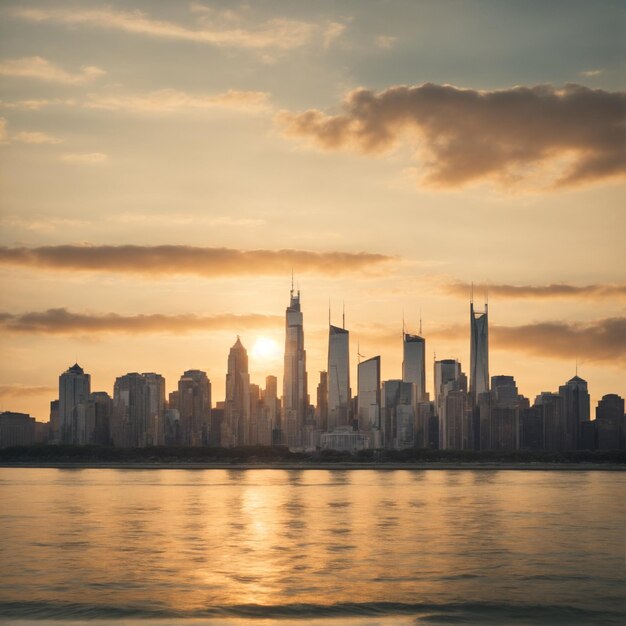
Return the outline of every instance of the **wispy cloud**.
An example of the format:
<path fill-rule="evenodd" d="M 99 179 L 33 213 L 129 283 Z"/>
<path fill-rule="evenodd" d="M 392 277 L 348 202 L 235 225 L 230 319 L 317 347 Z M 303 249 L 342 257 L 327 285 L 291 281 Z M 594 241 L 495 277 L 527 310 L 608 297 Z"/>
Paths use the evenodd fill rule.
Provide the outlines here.
<path fill-rule="evenodd" d="M 146 246 L 124 245 L 120 246 L 62 245 L 33 248 L 20 247 L 16 248 L 0 247 L 0 265 L 30 267 L 53 270 L 80 271 L 151 275 L 165 275 L 188 274 L 209 277 L 248 275 L 287 275 L 294 269 L 299 273 L 314 273 L 328 275 L 375 272 L 384 264 L 390 262 L 393 257 L 375 253 L 327 252 L 316 252 L 301 250 L 243 250 L 224 248 L 205 248 L 181 245 Z"/>
<path fill-rule="evenodd" d="M 60 83 L 65 84 L 77 84 L 88 83 L 105 73 L 104 70 L 94 66 L 82 66 L 79 73 L 72 73 L 65 70 L 44 58 L 37 56 L 12 60 L 8 60 L 0 62 L 0 75 L 24 78 L 30 78 L 43 81 Z"/>
<path fill-rule="evenodd" d="M 85 8 L 18 8 L 13 11 L 13 15 L 22 19 L 35 22 L 50 22 L 64 24 L 70 26 L 86 26 L 166 39 L 187 41 L 223 47 L 263 50 L 273 49 L 285 51 L 300 47 L 310 42 L 316 34 L 325 35 L 324 30 L 318 24 L 283 18 L 271 19 L 253 28 L 247 28 L 239 14 L 233 11 L 217 12 L 194 2 L 191 11 L 199 17 L 200 27 L 194 29 L 184 25 L 168 21 L 153 19 L 139 10 L 123 11 L 110 8 L 93 9 Z"/>
<path fill-rule="evenodd" d="M 0 326 L 5 332 L 56 335 L 77 335 L 105 333 L 161 333 L 182 334 L 205 331 L 219 331 L 226 330 L 235 333 L 242 330 L 278 328 L 284 323 L 282 316 L 275 315 L 249 314 L 244 315 L 224 314 L 207 316 L 188 314 L 174 315 L 156 314 L 120 315 L 113 313 L 100 314 L 71 312 L 64 308 L 57 308 L 39 312 L 30 312 L 19 314 L 0 313 Z"/>
<path fill-rule="evenodd" d="M 260 110 L 268 107 L 269 94 L 264 92 L 231 90 L 213 95 L 196 95 L 172 89 L 162 89 L 143 94 L 90 94 L 83 104 L 84 108 L 114 111 L 129 111 L 139 113 L 157 113 L 170 112 L 188 109 L 210 109 L 215 107 L 245 110 Z"/>
<path fill-rule="evenodd" d="M 550 86 L 518 87 L 497 91 L 480 91 L 444 85 L 425 84 L 418 86 L 395 86 L 379 92 L 361 88 L 348 93 L 342 104 L 343 112 L 335 115 L 314 109 L 302 113 L 280 112 L 275 119 L 287 136 L 311 141 L 325 150 L 351 149 L 364 154 L 382 154 L 406 140 L 418 146 L 424 184 L 452 188 L 489 178 L 503 184 L 538 181 L 540 186 L 562 187 L 591 182 L 624 174 L 623 140 L 626 105 L 626 93 L 590 89 L 577 85 L 567 85 L 561 89 Z"/>
<path fill-rule="evenodd" d="M 0 397 L 9 398 L 29 397 L 53 394 L 58 391 L 55 387 L 47 386 L 33 386 L 18 384 L 4 384 L 0 386 Z"/>
<path fill-rule="evenodd" d="M 106 154 L 98 152 L 94 152 L 92 153 L 69 153 L 61 155 L 61 160 L 70 163 L 86 165 L 94 165 L 101 164 L 109 160 Z"/>
<path fill-rule="evenodd" d="M 15 134 L 11 137 L 15 141 L 30 144 L 56 144 L 64 142 L 59 138 L 43 132 L 30 131 L 23 131 Z"/>
<path fill-rule="evenodd" d="M 397 39 L 396 37 L 387 35 L 380 35 L 375 38 L 375 43 L 377 47 L 381 48 L 388 49 L 393 47 Z"/>
<path fill-rule="evenodd" d="M 580 75 L 586 77 L 594 77 L 602 74 L 604 70 L 600 69 L 592 69 L 594 70 L 589 70 L 580 72 Z"/>
<path fill-rule="evenodd" d="M 560 283 L 562 284 L 533 285 L 483 284 L 474 284 L 473 289 L 478 294 L 487 293 L 502 298 L 537 299 L 564 298 L 599 298 L 605 298 L 626 297 L 626 284 L 595 284 L 580 286 Z M 445 293 L 462 298 L 468 298 L 472 287 L 471 283 L 455 282 L 440 287 Z"/>

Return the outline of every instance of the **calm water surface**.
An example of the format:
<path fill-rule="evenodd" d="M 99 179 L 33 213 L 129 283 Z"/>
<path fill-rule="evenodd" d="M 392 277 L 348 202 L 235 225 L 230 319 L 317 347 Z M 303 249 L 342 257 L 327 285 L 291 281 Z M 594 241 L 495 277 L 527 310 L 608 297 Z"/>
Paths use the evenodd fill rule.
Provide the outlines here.
<path fill-rule="evenodd" d="M 0 622 L 18 624 L 83 622 L 130 624 L 266 624 L 313 623 L 342 625 L 486 623 L 621 624 L 626 619 L 625 566 L 626 474 L 621 472 L 309 470 L 152 470 L 0 468 Z"/>

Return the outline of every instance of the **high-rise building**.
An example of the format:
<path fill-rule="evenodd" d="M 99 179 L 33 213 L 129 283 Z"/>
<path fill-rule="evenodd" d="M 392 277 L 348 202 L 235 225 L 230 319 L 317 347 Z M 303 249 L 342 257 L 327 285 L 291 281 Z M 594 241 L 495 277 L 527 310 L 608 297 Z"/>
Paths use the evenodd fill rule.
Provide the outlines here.
<path fill-rule="evenodd" d="M 462 397 L 467 395 L 467 377 L 461 370 L 461 365 L 457 360 L 448 359 L 435 362 L 435 381 L 436 407 L 439 425 L 439 448 L 444 449 L 465 449 L 473 439 L 470 417 L 467 413 L 468 406 L 467 399 Z"/>
<path fill-rule="evenodd" d="M 382 402 L 381 412 L 382 444 L 386 449 L 412 447 L 414 443 L 414 434 L 413 430 L 414 420 L 414 401 L 413 396 L 415 387 L 412 383 L 408 383 L 401 380 L 389 380 L 383 382 L 381 398 Z"/>
<path fill-rule="evenodd" d="M 626 423 L 626 417 L 624 414 L 624 399 L 615 394 L 607 394 L 601 398 L 597 405 L 596 412 L 595 428 L 596 432 L 597 449 L 602 450 L 611 450 L 624 449 L 625 445 Z"/>
<path fill-rule="evenodd" d="M 559 394 L 563 397 L 564 403 L 565 433 L 565 445 L 567 450 L 575 450 L 579 448 L 579 444 L 581 428 L 581 423 L 590 421 L 590 399 L 587 387 L 587 382 L 576 375 L 564 385 L 559 387 Z"/>
<path fill-rule="evenodd" d="M 470 386 L 469 391 L 472 408 L 477 406 L 478 398 L 479 394 L 484 393 L 489 391 L 489 366 L 488 343 L 488 314 L 487 303 L 483 312 L 475 312 L 473 300 L 470 303 Z"/>
<path fill-rule="evenodd" d="M 328 373 L 328 430 L 331 431 L 340 426 L 350 426 L 350 410 L 351 396 L 349 362 L 349 331 L 344 328 L 329 325 Z"/>
<path fill-rule="evenodd" d="M 425 377 L 425 339 L 418 335 L 403 333 L 403 351 L 402 378 L 404 382 L 413 383 L 416 390 L 414 396 L 416 404 L 427 401 Z"/>
<path fill-rule="evenodd" d="M 443 359 L 434 363 L 434 378 L 435 408 L 438 413 L 439 403 L 439 398 L 441 394 L 443 385 L 452 380 L 456 380 L 461 374 L 461 367 L 459 362 L 455 359 Z"/>
<path fill-rule="evenodd" d="M 84 373 L 86 372 L 76 363 L 59 377 L 59 442 L 68 444 L 83 445 L 89 442 L 91 435 L 88 431 L 87 418 L 87 413 L 90 390 L 90 375 Z"/>
<path fill-rule="evenodd" d="M 277 395 L 277 378 L 274 376 L 267 376 L 265 389 L 261 391 L 260 398 L 260 403 L 257 427 L 258 444 L 266 446 L 272 445 L 272 432 L 276 424 L 279 411 Z"/>
<path fill-rule="evenodd" d="M 88 414 L 88 420 L 91 425 L 93 433 L 91 443 L 99 445 L 111 445 L 110 427 L 113 409 L 113 401 L 107 392 L 92 392 L 89 397 Z"/>
<path fill-rule="evenodd" d="M 358 364 L 357 373 L 357 409 L 358 429 L 361 431 L 380 430 L 381 383 L 381 361 L 380 356 L 375 356 Z"/>
<path fill-rule="evenodd" d="M 284 361 L 282 426 L 284 433 L 285 441 L 290 448 L 297 448 L 303 445 L 303 435 L 309 400 L 307 387 L 306 352 L 304 348 L 303 318 L 300 302 L 300 291 L 294 293 L 293 284 L 290 294 L 290 303 L 286 310 L 286 332 Z"/>
<path fill-rule="evenodd" d="M 139 373 L 129 373 L 116 379 L 114 386 L 113 407 L 113 417 L 111 427 L 111 433 L 113 444 L 117 447 L 145 447 L 149 442 L 148 388 L 144 376 Z"/>
<path fill-rule="evenodd" d="M 221 446 L 236 446 L 247 445 L 247 426 L 250 414 L 250 383 L 248 369 L 248 355 L 238 336 L 236 342 L 231 348 L 228 359 L 228 366 L 226 380 L 226 389 L 225 412 L 221 442 Z"/>
<path fill-rule="evenodd" d="M 318 430 L 323 431 L 328 431 L 328 373 L 325 371 L 320 371 L 320 380 L 317 389 L 316 421 Z"/>
<path fill-rule="evenodd" d="M 145 380 L 147 389 L 147 418 L 146 445 L 160 445 L 164 443 L 164 422 L 163 420 L 165 408 L 165 379 L 160 374 L 152 373 L 144 373 L 143 376 Z"/>
<path fill-rule="evenodd" d="M 193 446 L 208 445 L 208 441 L 210 426 L 212 400 L 211 395 L 211 384 L 205 372 L 200 370 L 186 370 L 178 381 L 178 396 L 177 400 L 179 413 L 181 441 L 182 445 Z"/>
<path fill-rule="evenodd" d="M 541 420 L 543 427 L 543 446 L 545 450 L 552 451 L 563 451 L 567 449 L 566 429 L 565 420 L 564 401 L 561 395 L 549 392 L 542 392 L 535 399 L 534 407 L 538 408 L 541 416 Z"/>

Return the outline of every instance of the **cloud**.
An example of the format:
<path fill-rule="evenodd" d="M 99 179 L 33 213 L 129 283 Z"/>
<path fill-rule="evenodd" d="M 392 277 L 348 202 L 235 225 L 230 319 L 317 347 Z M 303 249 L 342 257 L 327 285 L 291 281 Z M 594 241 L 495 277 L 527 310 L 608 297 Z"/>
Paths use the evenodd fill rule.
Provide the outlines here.
<path fill-rule="evenodd" d="M 125 245 L 120 246 L 62 245 L 33 248 L 18 247 L 14 248 L 0 247 L 0 265 L 29 267 L 52 270 L 106 272 L 154 276 L 184 274 L 212 277 L 246 275 L 289 275 L 294 268 L 297 273 L 314 273 L 328 275 L 365 272 L 378 269 L 380 265 L 390 261 L 392 257 L 376 253 L 316 252 L 290 249 L 280 250 L 245 250 L 177 245 L 147 246 Z"/>
<path fill-rule="evenodd" d="M 580 72 L 581 77 L 582 76 L 589 77 L 594 77 L 599 75 L 603 73 L 604 70 L 600 69 L 596 69 L 592 70 L 584 71 Z"/>
<path fill-rule="evenodd" d="M 330 22 L 326 27 L 324 33 L 324 47 L 327 48 L 331 46 L 333 42 L 343 35 L 346 29 L 346 25 L 338 22 Z"/>
<path fill-rule="evenodd" d="M 61 156 L 61 160 L 71 163 L 90 165 L 100 164 L 105 162 L 108 158 L 106 154 L 96 152 L 92 153 L 68 153 Z"/>
<path fill-rule="evenodd" d="M 65 84 L 80 84 L 90 82 L 105 73 L 104 70 L 94 66 L 82 66 L 80 73 L 75 74 L 68 72 L 51 62 L 38 56 L 17 59 L 0 62 L 0 75 L 34 79 Z"/>
<path fill-rule="evenodd" d="M 488 179 L 509 185 L 520 182 L 561 187 L 592 182 L 624 174 L 623 142 L 626 101 L 626 93 L 594 90 L 578 85 L 567 85 L 561 89 L 546 85 L 527 87 L 522 86 L 498 91 L 481 91 L 427 83 L 419 86 L 396 86 L 377 92 L 362 88 L 349 92 L 342 103 L 342 112 L 334 115 L 313 109 L 300 113 L 282 111 L 275 117 L 286 136 L 307 140 L 326 150 L 350 149 L 363 154 L 382 154 L 406 140 L 417 146 L 424 184 L 452 188 Z"/>
<path fill-rule="evenodd" d="M 493 348 L 510 350 L 538 356 L 573 360 L 577 358 L 592 361 L 612 362 L 616 365 L 626 364 L 626 318 L 608 318 L 585 324 L 569 323 L 560 321 L 550 322 L 541 322 L 527 325 L 512 327 L 496 326 L 490 329 Z"/>
<path fill-rule="evenodd" d="M 561 298 L 605 298 L 626 297 L 626 284 L 595 284 L 580 286 L 566 284 L 530 285 L 483 284 L 473 284 L 474 293 L 481 294 L 486 293 L 503 298 L 538 299 Z M 443 291 L 451 295 L 463 298 L 468 298 L 472 288 L 471 283 L 455 282 L 442 286 Z"/>
<path fill-rule="evenodd" d="M 393 36 L 384 35 L 380 35 L 375 38 L 375 43 L 377 47 L 387 49 L 391 48 L 396 43 L 397 38 Z"/>
<path fill-rule="evenodd" d="M 581 359 L 621 366 L 626 363 L 626 318 L 620 317 L 597 320 L 587 323 L 580 323 L 559 321 L 536 322 L 531 324 L 516 326 L 489 325 L 490 349 L 523 353 L 534 356 L 568 360 Z M 353 334 L 368 341 L 376 350 L 383 346 L 400 346 L 401 337 L 397 327 L 391 328 L 385 325 L 367 324 L 369 325 L 355 328 Z M 454 342 L 469 342 L 469 326 L 458 324 L 425 329 L 425 337 L 427 342 L 439 340 Z"/>
<path fill-rule="evenodd" d="M 31 144 L 55 144 L 62 143 L 64 140 L 42 132 L 33 132 L 23 131 L 12 136 L 12 139 L 19 142 Z"/>
<path fill-rule="evenodd" d="M 231 90 L 213 95 L 195 95 L 172 89 L 162 89 L 143 94 L 121 94 L 117 95 L 95 94 L 90 94 L 83 104 L 84 108 L 114 111 L 129 111 L 137 113 L 159 113 L 195 109 L 208 109 L 216 107 L 243 110 L 260 110 L 268 107 L 269 94 L 264 92 Z"/>
<path fill-rule="evenodd" d="M 168 21 L 152 19 L 139 10 L 129 11 L 120 11 L 112 8 L 92 9 L 52 9 L 18 8 L 13 11 L 14 16 L 28 21 L 61 23 L 70 26 L 88 26 L 165 39 L 180 40 L 225 47 L 263 50 L 267 49 L 290 50 L 307 44 L 320 29 L 316 24 L 281 18 L 271 19 L 261 24 L 256 28 L 245 28 L 236 13 L 229 11 L 221 14 L 195 3 L 192 12 L 199 15 L 201 20 L 201 28 L 195 29 Z"/>
<path fill-rule="evenodd" d="M 0 313 L 0 326 L 5 332 L 56 335 L 76 335 L 104 333 L 164 333 L 183 334 L 202 331 L 233 331 L 279 328 L 285 323 L 282 316 L 274 315 L 252 314 L 242 315 L 226 314 L 207 316 L 189 314 L 173 315 L 156 314 L 120 315 L 113 313 L 102 314 L 69 312 L 65 307 L 38 312 L 30 312 L 19 314 Z"/>
<path fill-rule="evenodd" d="M 4 384 L 0 386 L 0 397 L 29 397 L 47 395 L 57 392 L 57 388 L 49 386 L 32 386 L 17 384 Z"/>

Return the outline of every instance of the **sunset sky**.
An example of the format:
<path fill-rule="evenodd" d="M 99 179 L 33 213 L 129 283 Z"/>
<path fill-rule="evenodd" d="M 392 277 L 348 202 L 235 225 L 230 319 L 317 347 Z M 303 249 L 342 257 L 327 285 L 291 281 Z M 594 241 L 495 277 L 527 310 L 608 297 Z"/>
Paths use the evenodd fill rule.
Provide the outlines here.
<path fill-rule="evenodd" d="M 223 400 L 228 350 L 239 334 L 249 353 L 260 338 L 274 340 L 281 348 L 256 350 L 250 357 L 251 381 L 263 385 L 266 374 L 282 375 L 284 320 L 293 270 L 301 292 L 311 397 L 326 364 L 329 301 L 333 323 L 340 324 L 343 302 L 351 335 L 352 387 L 356 394 L 357 343 L 365 358 L 381 354 L 383 379 L 400 378 L 402 318 L 409 332 L 417 332 L 421 313 L 428 357 L 427 388 L 432 393 L 432 358 L 458 358 L 469 371 L 469 285 L 474 282 L 478 306 L 489 284 L 490 374 L 514 374 L 521 392 L 532 399 L 542 390 L 554 391 L 577 371 L 589 384 L 593 409 L 604 393 L 626 394 L 626 199 L 624 191 L 624 4 L 617 1 L 444 1 L 192 2 L 139 1 L 79 2 L 4 1 L 0 9 L 0 275 L 2 280 L 0 406 L 48 420 L 49 402 L 57 397 L 58 376 L 77 360 L 92 377 L 92 390 L 112 391 L 115 377 L 133 371 L 162 373 L 171 392 L 184 369 L 205 369 L 213 385 L 213 402 Z"/>

